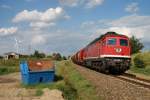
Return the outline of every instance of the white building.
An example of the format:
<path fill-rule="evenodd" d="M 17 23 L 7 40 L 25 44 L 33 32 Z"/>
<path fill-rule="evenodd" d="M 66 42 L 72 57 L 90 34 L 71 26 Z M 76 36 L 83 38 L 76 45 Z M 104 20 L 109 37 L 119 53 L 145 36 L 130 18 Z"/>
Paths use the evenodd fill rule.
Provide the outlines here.
<path fill-rule="evenodd" d="M 20 54 L 19 54 L 15 52 L 9 52 L 4 54 L 4 58 L 5 60 L 12 59 L 19 59 Z"/>

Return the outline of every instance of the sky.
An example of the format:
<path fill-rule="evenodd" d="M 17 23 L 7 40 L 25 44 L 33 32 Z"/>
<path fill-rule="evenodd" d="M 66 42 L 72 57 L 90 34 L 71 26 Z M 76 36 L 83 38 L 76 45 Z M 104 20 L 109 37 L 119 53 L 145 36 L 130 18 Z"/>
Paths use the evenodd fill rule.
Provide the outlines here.
<path fill-rule="evenodd" d="M 104 34 L 109 31 L 115 31 L 115 32 L 129 36 L 129 37 L 133 35 L 140 39 L 144 46 L 144 50 L 150 50 L 150 10 L 149 3 L 150 5 L 150 0 L 0 0 L 0 55 L 4 54 L 4 53 L 12 51 L 24 54 L 30 54 L 34 52 L 34 50 L 38 50 L 47 54 L 50 54 L 54 52 L 59 52 L 64 55 L 70 55 L 76 52 L 85 46 L 94 39 L 102 34 Z"/>

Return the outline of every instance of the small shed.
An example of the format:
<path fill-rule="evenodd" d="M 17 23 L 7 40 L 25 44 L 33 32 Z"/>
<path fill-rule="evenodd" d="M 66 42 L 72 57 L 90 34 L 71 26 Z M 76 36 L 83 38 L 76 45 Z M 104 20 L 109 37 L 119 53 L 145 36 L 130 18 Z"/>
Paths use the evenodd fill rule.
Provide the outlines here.
<path fill-rule="evenodd" d="M 20 54 L 15 52 L 9 52 L 4 54 L 4 58 L 5 60 L 12 59 L 19 59 Z"/>
<path fill-rule="evenodd" d="M 22 79 L 22 83 L 27 84 L 31 84 L 44 83 L 53 82 L 55 73 L 54 65 L 52 61 L 48 60 L 35 60 L 31 61 L 21 61 L 20 63 L 20 67 Z"/>

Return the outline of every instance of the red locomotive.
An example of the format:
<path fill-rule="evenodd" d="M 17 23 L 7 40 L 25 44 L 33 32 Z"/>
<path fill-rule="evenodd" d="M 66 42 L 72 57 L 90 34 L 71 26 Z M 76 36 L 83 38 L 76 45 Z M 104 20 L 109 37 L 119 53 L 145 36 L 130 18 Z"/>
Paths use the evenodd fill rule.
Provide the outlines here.
<path fill-rule="evenodd" d="M 129 69 L 131 59 L 130 52 L 131 51 L 130 46 L 129 39 L 127 36 L 115 33 L 116 32 L 107 32 L 107 33 L 103 35 L 98 38 L 97 38 L 89 44 L 84 48 L 79 51 L 74 55 L 72 57 L 73 62 L 74 62 L 81 65 L 95 69 L 101 72 L 119 73 L 122 73 Z"/>

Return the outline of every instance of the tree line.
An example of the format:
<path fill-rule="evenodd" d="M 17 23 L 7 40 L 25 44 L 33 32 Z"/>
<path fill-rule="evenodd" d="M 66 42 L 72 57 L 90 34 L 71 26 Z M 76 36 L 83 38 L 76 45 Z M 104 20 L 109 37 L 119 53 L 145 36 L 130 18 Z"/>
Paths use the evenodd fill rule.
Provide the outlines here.
<path fill-rule="evenodd" d="M 64 56 L 59 53 L 53 53 L 48 55 L 44 54 L 46 53 L 40 52 L 37 50 L 35 50 L 34 53 L 26 57 L 34 58 L 38 58 L 36 59 L 40 58 L 38 59 L 43 58 L 48 58 L 54 60 L 59 60 L 57 61 L 63 60 L 67 60 L 69 58 L 65 56 Z"/>

